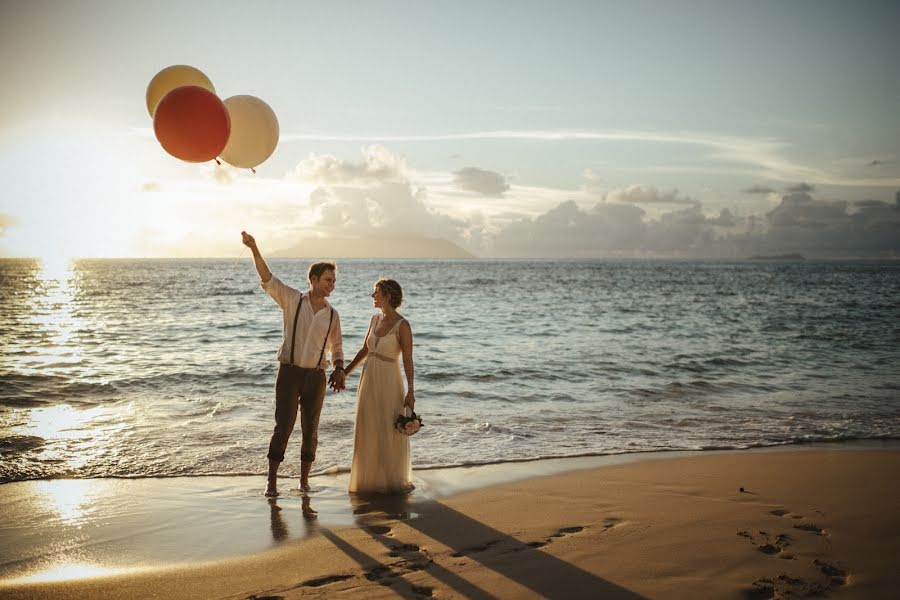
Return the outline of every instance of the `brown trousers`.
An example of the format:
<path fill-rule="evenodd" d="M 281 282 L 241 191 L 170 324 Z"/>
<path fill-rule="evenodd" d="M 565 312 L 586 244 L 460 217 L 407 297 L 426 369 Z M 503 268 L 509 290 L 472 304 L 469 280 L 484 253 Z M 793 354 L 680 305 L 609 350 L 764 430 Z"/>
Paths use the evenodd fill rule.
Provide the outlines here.
<path fill-rule="evenodd" d="M 298 409 L 300 410 L 302 442 L 301 447 L 301 460 L 305 462 L 314 462 L 318 441 L 318 425 L 326 390 L 325 372 L 320 369 L 306 368 L 280 363 L 276 380 L 276 393 L 275 428 L 270 442 L 267 458 L 279 462 L 283 461 L 287 444 L 295 425 Z"/>

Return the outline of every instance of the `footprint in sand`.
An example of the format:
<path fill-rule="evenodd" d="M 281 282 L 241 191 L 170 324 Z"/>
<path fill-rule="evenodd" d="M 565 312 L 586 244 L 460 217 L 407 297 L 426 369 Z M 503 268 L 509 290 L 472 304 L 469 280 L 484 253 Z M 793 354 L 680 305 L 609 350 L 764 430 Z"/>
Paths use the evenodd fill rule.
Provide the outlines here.
<path fill-rule="evenodd" d="M 390 535 L 392 530 L 389 526 L 376 525 L 365 527 L 365 530 L 369 533 L 375 535 Z"/>
<path fill-rule="evenodd" d="M 847 572 L 844 570 L 828 562 L 815 558 L 814 563 L 822 573 L 831 578 L 832 583 L 839 586 L 846 584 L 847 576 Z"/>
<path fill-rule="evenodd" d="M 752 583 L 750 589 L 745 590 L 745 597 L 749 600 L 757 600 L 775 598 L 805 598 L 826 596 L 829 591 L 846 583 L 846 572 L 841 569 L 823 561 L 815 560 L 815 564 L 830 579 L 817 581 L 807 581 L 798 577 L 780 573 L 775 579 L 762 578 Z"/>
<path fill-rule="evenodd" d="M 788 517 L 795 520 L 799 520 L 804 518 L 804 516 L 799 514 L 794 514 L 790 511 L 783 508 L 779 508 L 768 512 L 770 515 Z"/>
<path fill-rule="evenodd" d="M 557 533 L 552 535 L 551 538 L 555 538 L 562 537 L 583 531 L 586 528 L 582 526 L 575 526 L 569 527 L 561 528 Z"/>
<path fill-rule="evenodd" d="M 465 548 L 453 553 L 451 556 L 457 558 L 472 554 L 483 552 L 503 541 L 498 539 L 496 540 L 492 540 L 482 544 Z"/>
<path fill-rule="evenodd" d="M 763 531 L 758 532 L 761 539 L 748 531 L 744 530 L 736 532 L 736 535 L 743 537 L 749 540 L 754 544 L 758 544 L 757 549 L 761 552 L 768 555 L 776 555 L 780 558 L 786 560 L 791 560 L 794 558 L 792 554 L 786 553 L 785 549 L 792 545 L 793 539 L 788 535 L 783 533 L 776 536 L 773 541 L 767 532 Z"/>
<path fill-rule="evenodd" d="M 405 574 L 425 570 L 433 561 L 427 552 L 412 544 L 403 544 L 403 548 L 415 548 L 415 550 L 409 550 L 413 555 L 389 565 L 379 565 L 370 569 L 364 573 L 364 577 L 370 581 L 386 587 L 401 583 L 408 584 L 403 578 Z M 426 586 L 413 586 L 409 584 L 414 594 L 418 597 L 432 597 L 433 589 Z"/>
<path fill-rule="evenodd" d="M 748 590 L 745 591 L 744 595 L 747 600 L 767 600 L 775 597 L 775 586 L 773 581 L 766 579 L 760 579 L 753 582 Z"/>
<path fill-rule="evenodd" d="M 333 575 L 309 580 L 302 583 L 301 586 L 306 587 L 318 587 L 346 580 L 352 578 L 352 575 Z"/>
<path fill-rule="evenodd" d="M 847 570 L 827 560 L 817 558 L 813 560 L 814 570 L 805 570 L 808 576 L 806 580 L 792 574 L 782 573 L 773 578 L 763 578 L 755 580 L 743 593 L 748 600 L 766 600 L 772 598 L 822 596 L 840 586 L 846 585 L 849 576 Z M 801 551 L 800 556 L 809 555 L 810 543 L 814 544 L 811 548 L 819 548 L 814 552 L 821 556 L 824 549 L 821 542 L 814 542 L 816 536 L 828 537 L 828 533 L 816 523 L 805 521 L 791 524 L 794 530 L 816 534 L 810 537 L 798 532 L 795 538 L 787 533 L 779 533 L 773 538 L 768 532 L 760 530 L 755 534 L 746 530 L 738 531 L 737 535 L 751 541 L 761 553 L 785 559 L 797 560 L 795 556 L 784 550 L 796 543 Z M 795 514 L 782 506 L 767 512 L 771 515 L 792 520 L 804 520 L 803 515 Z M 802 563 L 794 563 L 798 568 L 803 569 Z M 821 511 L 814 511 L 822 516 Z"/>
<path fill-rule="evenodd" d="M 603 526 L 604 530 L 608 530 L 613 528 L 619 524 L 622 520 L 616 517 L 609 517 L 604 520 L 604 524 Z"/>
<path fill-rule="evenodd" d="M 811 532 L 820 535 L 826 536 L 827 534 L 823 528 L 814 523 L 808 522 L 793 525 L 794 528 L 799 530 Z M 789 510 L 782 508 L 769 511 L 769 514 L 782 517 L 788 517 L 794 520 L 802 520 L 804 515 L 792 514 Z M 814 511 L 820 515 L 825 515 L 820 511 Z"/>
<path fill-rule="evenodd" d="M 401 575 L 389 567 L 384 565 L 380 565 L 371 569 L 370 569 L 364 573 L 365 578 L 380 585 L 388 586 L 392 585 L 394 579 L 395 579 Z"/>
<path fill-rule="evenodd" d="M 587 528 L 584 526 L 573 526 L 559 529 L 556 533 L 551 535 L 550 537 L 543 541 L 534 541 L 525 543 L 526 547 L 534 549 L 544 548 L 556 538 L 560 538 L 579 533 Z M 607 519 L 604 529 L 609 529 L 615 526 L 619 521 L 619 519 Z M 525 549 L 520 547 L 513 550 L 515 552 Z"/>
<path fill-rule="evenodd" d="M 421 597 L 433 597 L 433 589 L 429 587 L 425 586 L 411 586 L 411 590 L 416 596 Z"/>
<path fill-rule="evenodd" d="M 826 536 L 825 530 L 813 523 L 800 523 L 793 526 L 796 529 L 800 530 L 814 533 L 822 536 Z"/>
<path fill-rule="evenodd" d="M 389 556 L 402 558 L 403 559 L 391 565 L 409 572 L 420 571 L 428 568 L 428 566 L 434 562 L 429 552 L 415 544 L 406 543 L 397 545 L 390 546 Z"/>
<path fill-rule="evenodd" d="M 394 545 L 390 547 L 389 556 L 393 557 L 397 557 L 402 556 L 409 553 L 418 553 L 420 549 L 419 545 L 413 544 L 402 544 L 398 545 Z"/>

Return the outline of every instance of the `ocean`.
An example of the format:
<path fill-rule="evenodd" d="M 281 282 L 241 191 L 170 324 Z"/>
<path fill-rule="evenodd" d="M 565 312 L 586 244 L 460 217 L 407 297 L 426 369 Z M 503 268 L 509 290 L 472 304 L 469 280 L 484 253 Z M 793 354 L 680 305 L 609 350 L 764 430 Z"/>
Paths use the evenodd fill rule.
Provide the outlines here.
<path fill-rule="evenodd" d="M 399 280 L 405 291 L 403 313 L 414 328 L 417 404 L 426 426 L 412 439 L 413 467 L 425 468 L 546 458 L 662 451 L 743 448 L 900 437 L 900 262 L 741 261 L 404 261 L 340 260 L 332 303 L 340 313 L 348 361 L 360 347 L 372 313 L 371 286 L 381 275 Z M 281 336 L 281 311 L 260 288 L 250 257 L 240 259 L 172 260 L 86 260 L 46 268 L 36 260 L 0 259 L 0 482 L 53 478 L 144 477 L 265 474 L 267 445 L 273 425 L 276 354 Z M 328 393 L 322 415 L 315 472 L 344 472 L 351 463 L 357 370 L 344 393 Z M 305 289 L 306 259 L 270 259 L 272 271 L 288 284 Z M 299 427 L 289 446 L 281 475 L 299 475 Z"/>

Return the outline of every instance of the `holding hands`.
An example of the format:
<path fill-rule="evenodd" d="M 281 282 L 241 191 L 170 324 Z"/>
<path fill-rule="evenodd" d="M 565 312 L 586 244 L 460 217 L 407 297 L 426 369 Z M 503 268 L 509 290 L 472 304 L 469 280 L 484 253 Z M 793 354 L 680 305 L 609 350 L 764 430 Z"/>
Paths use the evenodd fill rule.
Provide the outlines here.
<path fill-rule="evenodd" d="M 341 367 L 336 367 L 329 378 L 328 386 L 335 392 L 343 391 L 346 387 L 346 379 L 347 375 L 345 370 Z"/>

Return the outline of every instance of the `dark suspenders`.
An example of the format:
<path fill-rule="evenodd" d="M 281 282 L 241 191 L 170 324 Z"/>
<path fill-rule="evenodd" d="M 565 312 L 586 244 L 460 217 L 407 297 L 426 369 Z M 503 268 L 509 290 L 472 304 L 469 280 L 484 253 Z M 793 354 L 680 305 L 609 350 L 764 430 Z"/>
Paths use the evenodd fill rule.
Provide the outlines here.
<path fill-rule="evenodd" d="M 303 302 L 302 294 L 294 317 L 291 343 L 290 364 L 294 366 L 294 353 L 296 333 L 297 323 L 299 317 L 299 313 Z M 323 357 L 332 325 L 334 314 L 334 309 L 331 307 L 328 329 L 327 329 L 321 352 L 316 367 L 318 369 Z"/>

